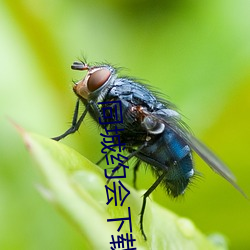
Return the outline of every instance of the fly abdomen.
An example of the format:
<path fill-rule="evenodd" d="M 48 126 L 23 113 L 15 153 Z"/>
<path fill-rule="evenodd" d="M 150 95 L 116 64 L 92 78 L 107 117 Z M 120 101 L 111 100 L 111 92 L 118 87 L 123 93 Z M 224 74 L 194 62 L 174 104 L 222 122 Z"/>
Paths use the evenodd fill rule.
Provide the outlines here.
<path fill-rule="evenodd" d="M 168 149 L 172 158 L 178 162 L 180 161 L 189 154 L 190 154 L 191 151 L 189 146 L 182 140 L 171 130 L 166 129 L 165 138 L 168 145 Z"/>
<path fill-rule="evenodd" d="M 165 187 L 167 191 L 170 195 L 175 197 L 183 193 L 189 183 L 190 179 L 194 174 L 192 157 L 190 149 L 188 145 L 175 134 L 172 130 L 165 128 L 164 132 L 156 137 L 159 139 L 153 141 L 155 143 L 150 144 L 141 151 L 143 154 L 138 154 L 138 158 L 150 164 L 155 174 L 159 176 L 165 172 L 165 177 L 162 182 Z"/>
<path fill-rule="evenodd" d="M 169 164 L 169 168 L 167 172 L 166 177 L 163 182 L 164 185 L 169 195 L 176 197 L 184 193 L 184 192 L 188 185 L 190 181 L 190 179 L 194 174 L 193 164 L 192 159 L 191 153 L 189 153 L 189 154 L 179 161 L 178 162 L 176 161 L 171 164 Z"/>
<path fill-rule="evenodd" d="M 164 183 L 167 190 L 169 194 L 175 197 L 181 194 L 183 194 L 190 181 L 190 178 L 194 175 L 193 162 L 190 147 L 173 132 L 171 130 L 166 133 L 166 139 L 168 143 L 168 150 L 172 158 L 167 165 L 169 166 Z"/>

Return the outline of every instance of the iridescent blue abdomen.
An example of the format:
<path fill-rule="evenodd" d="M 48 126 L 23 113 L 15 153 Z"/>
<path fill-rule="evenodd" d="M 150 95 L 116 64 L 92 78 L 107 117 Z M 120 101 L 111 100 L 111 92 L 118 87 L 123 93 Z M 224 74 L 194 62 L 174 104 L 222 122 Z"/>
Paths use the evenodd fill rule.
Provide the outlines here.
<path fill-rule="evenodd" d="M 166 173 L 165 177 L 162 183 L 166 189 L 169 194 L 175 197 L 183 193 L 190 181 L 190 179 L 194 174 L 193 164 L 191 152 L 190 147 L 179 137 L 174 132 L 167 128 L 166 127 L 162 134 L 155 136 L 158 137 L 153 142 L 143 149 L 141 151 L 137 156 L 138 158 L 151 165 L 154 172 L 158 177 L 164 172 Z"/>

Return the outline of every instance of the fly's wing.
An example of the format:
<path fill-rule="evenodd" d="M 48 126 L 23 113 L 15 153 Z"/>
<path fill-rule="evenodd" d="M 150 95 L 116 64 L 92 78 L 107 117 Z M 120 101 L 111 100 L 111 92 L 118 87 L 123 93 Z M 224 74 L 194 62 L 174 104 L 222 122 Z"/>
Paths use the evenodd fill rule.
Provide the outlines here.
<path fill-rule="evenodd" d="M 230 183 L 244 196 L 248 198 L 241 188 L 237 185 L 235 176 L 233 174 L 225 164 L 209 149 L 201 142 L 192 135 L 190 133 L 180 126 L 173 126 L 175 127 L 170 126 L 173 131 L 177 133 L 204 161 L 217 173 L 227 180 Z"/>
<path fill-rule="evenodd" d="M 209 149 L 201 142 L 196 138 L 190 134 L 185 134 L 184 139 L 182 135 L 182 137 L 192 149 L 210 166 L 213 170 L 224 178 L 236 188 L 241 194 L 247 198 L 248 198 L 241 188 L 237 185 L 235 176 L 233 174 L 225 164 Z"/>
<path fill-rule="evenodd" d="M 175 116 L 168 115 L 163 116 L 162 114 L 156 114 L 156 113 L 152 115 L 158 120 L 158 121 L 163 123 L 172 130 L 183 140 L 210 166 L 214 171 L 220 175 L 235 187 L 241 194 L 247 198 L 248 198 L 241 188 L 237 185 L 235 176 L 233 174 L 223 162 L 209 149 L 201 142 L 191 134 L 185 126 L 181 121 L 179 117 Z"/>

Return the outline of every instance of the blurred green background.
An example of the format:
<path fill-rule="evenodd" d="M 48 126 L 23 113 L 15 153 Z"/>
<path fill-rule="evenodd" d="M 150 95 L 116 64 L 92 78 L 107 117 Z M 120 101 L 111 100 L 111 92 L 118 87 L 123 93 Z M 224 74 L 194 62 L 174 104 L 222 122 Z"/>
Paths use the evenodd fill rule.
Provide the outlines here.
<path fill-rule="evenodd" d="M 72 91 L 72 80 L 80 79 L 83 75 L 70 69 L 71 63 L 82 55 L 86 56 L 89 62 L 107 61 L 118 66 L 125 66 L 124 74 L 144 79 L 163 93 L 178 106 L 186 121 L 196 135 L 201 139 L 228 164 L 237 177 L 239 184 L 250 197 L 249 175 L 250 107 L 250 1 L 244 0 L 177 1 L 115 0 L 80 1 L 39 0 L 35 1 L 0 1 L 0 8 L 0 145 L 0 249 L 81 249 L 83 239 L 79 233 L 49 204 L 40 196 L 35 187 L 40 178 L 18 134 L 8 120 L 8 116 L 26 129 L 50 137 L 59 135 L 69 127 L 76 99 Z M 190 218 L 206 235 L 217 231 L 227 236 L 230 243 L 230 249 L 250 249 L 250 202 L 245 199 L 229 184 L 209 169 L 201 160 L 196 157 L 196 166 L 203 176 L 195 181 L 184 197 L 174 201 L 165 195 L 163 189 L 159 188 L 153 193 L 153 199 L 182 216 Z M 97 128 L 89 118 L 82 126 L 79 132 L 67 138 L 62 142 L 74 148 L 94 162 L 100 158 L 100 139 Z M 142 168 L 138 186 L 145 189 L 150 186 L 154 179 L 149 171 Z"/>

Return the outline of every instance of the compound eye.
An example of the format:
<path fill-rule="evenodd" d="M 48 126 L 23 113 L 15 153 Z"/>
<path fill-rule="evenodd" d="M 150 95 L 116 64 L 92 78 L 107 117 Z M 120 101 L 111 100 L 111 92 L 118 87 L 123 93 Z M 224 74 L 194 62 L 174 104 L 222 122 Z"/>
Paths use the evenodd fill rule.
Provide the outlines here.
<path fill-rule="evenodd" d="M 110 76 L 111 72 L 107 69 L 103 68 L 103 69 L 98 70 L 94 72 L 91 74 L 90 75 L 88 80 L 87 85 L 89 91 L 92 92 L 96 90 L 102 86 L 108 79 Z"/>

